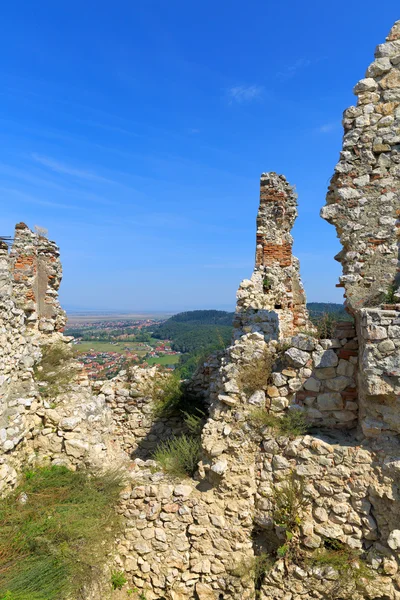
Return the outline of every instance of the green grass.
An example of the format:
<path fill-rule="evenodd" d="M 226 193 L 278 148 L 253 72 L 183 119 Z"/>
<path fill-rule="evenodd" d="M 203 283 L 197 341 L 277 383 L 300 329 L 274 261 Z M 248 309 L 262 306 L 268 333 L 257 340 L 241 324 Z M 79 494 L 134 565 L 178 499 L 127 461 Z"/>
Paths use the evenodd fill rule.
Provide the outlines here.
<path fill-rule="evenodd" d="M 157 357 L 153 357 L 146 359 L 146 361 L 149 365 L 153 365 L 155 364 L 160 365 L 175 364 L 179 363 L 180 355 L 164 355 Z"/>
<path fill-rule="evenodd" d="M 114 510 L 122 485 L 121 476 L 114 473 L 94 476 L 82 471 L 74 472 L 62 467 L 40 468 L 26 473 L 23 481 L 13 494 L 0 501 L 0 599 L 15 600 L 65 600 L 69 598 L 81 598 L 82 589 L 98 577 L 112 547 L 114 535 L 118 530 L 119 521 Z"/>
<path fill-rule="evenodd" d="M 139 353 L 134 348 L 135 344 L 127 342 L 121 342 L 113 343 L 105 341 L 86 341 L 72 346 L 77 354 L 83 354 L 87 353 L 91 350 L 94 350 L 98 352 L 113 352 L 122 354 L 126 354 L 126 348 L 132 348 L 132 352 Z M 143 350 L 142 354 L 146 353 Z"/>

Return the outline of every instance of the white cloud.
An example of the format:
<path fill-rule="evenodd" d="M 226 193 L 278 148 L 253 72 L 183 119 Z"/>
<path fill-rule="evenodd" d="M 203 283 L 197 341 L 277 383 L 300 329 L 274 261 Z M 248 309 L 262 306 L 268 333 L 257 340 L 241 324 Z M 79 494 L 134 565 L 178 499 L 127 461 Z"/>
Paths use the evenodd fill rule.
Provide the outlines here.
<path fill-rule="evenodd" d="M 298 58 L 295 62 L 288 66 L 282 71 L 278 73 L 278 77 L 283 80 L 288 79 L 296 75 L 297 72 L 305 68 L 309 67 L 312 63 L 311 59 L 302 58 Z"/>
<path fill-rule="evenodd" d="M 324 134 L 329 133 L 333 131 L 337 128 L 338 124 L 337 122 L 329 122 L 331 123 L 326 123 L 317 128 L 317 131 L 320 133 Z"/>
<path fill-rule="evenodd" d="M 241 85 L 239 86 L 234 86 L 228 89 L 228 95 L 231 103 L 236 103 L 240 104 L 250 102 L 259 99 L 262 95 L 264 90 L 262 86 L 254 85 L 245 86 Z"/>

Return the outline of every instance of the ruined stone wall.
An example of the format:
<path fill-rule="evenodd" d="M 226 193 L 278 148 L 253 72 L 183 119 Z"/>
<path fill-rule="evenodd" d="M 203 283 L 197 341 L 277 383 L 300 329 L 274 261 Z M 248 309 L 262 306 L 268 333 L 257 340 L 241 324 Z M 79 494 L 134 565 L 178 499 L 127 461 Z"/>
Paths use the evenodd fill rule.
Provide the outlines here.
<path fill-rule="evenodd" d="M 345 290 L 347 304 L 352 312 L 364 306 L 373 306 L 382 301 L 393 285 L 398 288 L 398 237 L 400 162 L 400 22 L 397 22 L 386 39 L 386 43 L 379 45 L 375 53 L 375 61 L 368 67 L 365 78 L 355 86 L 354 91 L 358 98 L 357 106 L 352 106 L 345 111 L 343 121 L 344 129 L 343 148 L 330 185 L 326 206 L 322 210 L 321 216 L 335 225 L 343 248 L 336 258 L 342 263 L 343 271 L 340 281 Z"/>
<path fill-rule="evenodd" d="M 353 89 L 358 98 L 357 105 L 345 110 L 343 122 L 344 128 L 343 148 L 327 196 L 327 204 L 322 210 L 322 217 L 334 224 L 343 247 L 337 258 L 344 268 L 339 284 L 345 288 L 346 303 L 355 318 L 360 348 L 358 384 L 359 389 L 360 423 L 365 435 L 373 437 L 386 432 L 399 433 L 400 425 L 397 416 L 398 372 L 400 357 L 398 318 L 398 273 L 400 197 L 400 20 L 394 26 L 383 44 L 377 47 L 374 61 L 367 69 L 366 76 Z"/>
<path fill-rule="evenodd" d="M 293 335 L 299 330 L 313 330 L 308 318 L 305 296 L 299 273 L 299 261 L 292 253 L 293 240 L 290 232 L 297 216 L 297 196 L 285 177 L 272 172 L 262 174 L 260 184 L 260 202 L 257 223 L 255 268 L 251 279 L 242 281 L 237 294 L 237 308 L 234 323 L 236 337 L 254 330 L 263 333 L 266 339 L 279 339 Z"/>
<path fill-rule="evenodd" d="M 14 241 L 10 255 L 11 268 L 13 276 L 13 295 L 16 305 L 25 312 L 27 325 L 47 333 L 61 331 L 65 325 L 66 319 L 65 311 L 62 310 L 58 301 L 58 291 L 62 276 L 62 268 L 59 258 L 60 254 L 57 245 L 43 236 L 32 232 L 23 222 L 16 225 Z"/>

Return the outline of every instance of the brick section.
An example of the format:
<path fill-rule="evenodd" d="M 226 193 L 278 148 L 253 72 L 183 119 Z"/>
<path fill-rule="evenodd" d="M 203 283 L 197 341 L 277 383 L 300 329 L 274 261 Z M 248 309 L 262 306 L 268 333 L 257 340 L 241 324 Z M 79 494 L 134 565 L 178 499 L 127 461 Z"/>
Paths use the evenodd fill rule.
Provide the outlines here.
<path fill-rule="evenodd" d="M 280 267 L 286 267 L 291 266 L 292 262 L 292 244 L 288 243 L 278 244 L 265 243 L 262 248 L 263 266 L 271 266 L 278 263 Z"/>

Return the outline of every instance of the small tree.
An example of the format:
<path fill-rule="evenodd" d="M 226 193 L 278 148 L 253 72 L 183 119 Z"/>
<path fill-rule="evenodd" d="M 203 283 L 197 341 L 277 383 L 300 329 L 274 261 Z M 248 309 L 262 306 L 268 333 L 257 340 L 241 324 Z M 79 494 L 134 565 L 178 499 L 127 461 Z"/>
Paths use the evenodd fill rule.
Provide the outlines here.
<path fill-rule="evenodd" d="M 34 228 L 35 232 L 40 236 L 43 237 L 47 237 L 48 233 L 48 230 L 45 228 L 38 225 L 35 225 Z"/>

